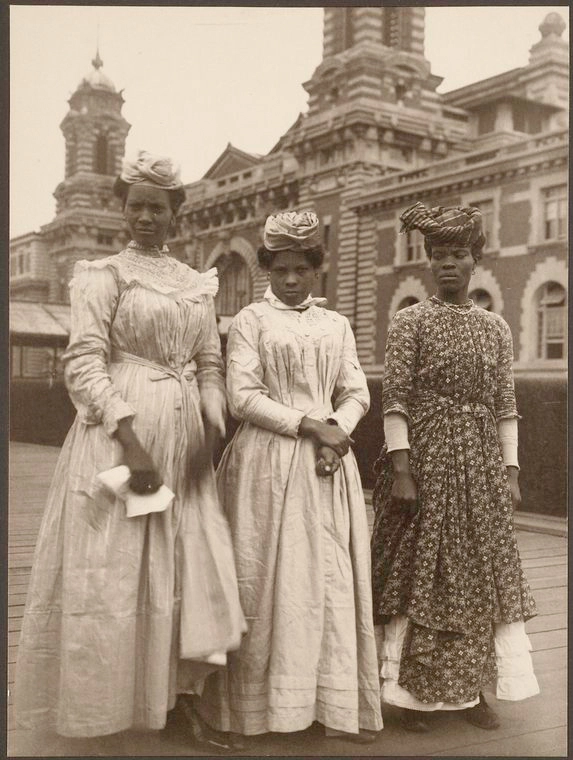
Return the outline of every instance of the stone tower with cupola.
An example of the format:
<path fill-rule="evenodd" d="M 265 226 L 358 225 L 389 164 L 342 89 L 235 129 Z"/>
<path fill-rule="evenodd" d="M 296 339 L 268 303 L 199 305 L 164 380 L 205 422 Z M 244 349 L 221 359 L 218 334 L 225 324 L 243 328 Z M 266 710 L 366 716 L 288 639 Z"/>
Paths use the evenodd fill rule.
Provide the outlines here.
<path fill-rule="evenodd" d="M 432 73 L 430 63 L 424 58 L 424 7 L 377 7 L 324 8 L 323 60 L 304 86 L 309 95 L 309 109 L 282 138 L 275 149 L 291 151 L 298 161 L 299 191 L 298 207 L 313 208 L 324 222 L 326 257 L 324 290 L 331 306 L 348 316 L 355 331 L 360 355 L 367 356 L 372 352 L 372 315 L 375 305 L 372 273 L 376 248 L 374 234 L 370 232 L 371 240 L 360 241 L 360 247 L 370 249 L 371 255 L 358 260 L 356 252 L 359 246 L 357 216 L 347 203 L 365 183 L 392 173 L 417 168 L 466 150 L 467 116 L 462 109 L 444 106 L 436 89 L 443 79 Z"/>
<path fill-rule="evenodd" d="M 117 91 L 113 83 L 103 71 L 103 63 L 98 52 L 92 62 L 92 69 L 82 80 L 68 101 L 69 109 L 60 126 L 65 139 L 65 177 L 55 190 L 56 214 L 52 222 L 42 228 L 45 244 L 50 253 L 51 273 L 49 295 L 50 301 L 68 301 L 68 285 L 75 261 L 85 258 L 98 258 L 115 253 L 125 240 L 120 206 L 113 194 L 113 183 L 120 170 L 125 150 L 125 142 L 130 126 L 121 113 L 124 100 L 121 91 Z"/>

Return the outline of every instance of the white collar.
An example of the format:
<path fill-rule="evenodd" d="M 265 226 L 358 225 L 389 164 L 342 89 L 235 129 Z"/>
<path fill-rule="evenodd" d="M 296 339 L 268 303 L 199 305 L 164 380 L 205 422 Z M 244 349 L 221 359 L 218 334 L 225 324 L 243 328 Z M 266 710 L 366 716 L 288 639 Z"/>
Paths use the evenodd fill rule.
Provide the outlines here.
<path fill-rule="evenodd" d="M 298 310 L 302 311 L 313 305 L 324 306 L 328 299 L 321 297 L 313 297 L 310 293 L 306 299 L 296 306 L 291 306 L 281 301 L 274 293 L 269 285 L 263 297 L 275 308 L 283 310 Z"/>

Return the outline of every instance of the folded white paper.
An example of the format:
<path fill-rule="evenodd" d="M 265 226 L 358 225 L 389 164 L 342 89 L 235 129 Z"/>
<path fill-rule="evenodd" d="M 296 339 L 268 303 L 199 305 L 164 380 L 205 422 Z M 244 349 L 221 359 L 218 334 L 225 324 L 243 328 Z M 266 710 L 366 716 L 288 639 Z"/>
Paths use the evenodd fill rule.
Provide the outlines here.
<path fill-rule="evenodd" d="M 129 468 L 125 465 L 121 465 L 100 473 L 96 476 L 100 481 L 126 503 L 126 511 L 128 518 L 163 511 L 171 504 L 175 494 L 164 484 L 154 493 L 143 495 L 134 493 L 129 487 L 128 483 L 131 476 Z"/>

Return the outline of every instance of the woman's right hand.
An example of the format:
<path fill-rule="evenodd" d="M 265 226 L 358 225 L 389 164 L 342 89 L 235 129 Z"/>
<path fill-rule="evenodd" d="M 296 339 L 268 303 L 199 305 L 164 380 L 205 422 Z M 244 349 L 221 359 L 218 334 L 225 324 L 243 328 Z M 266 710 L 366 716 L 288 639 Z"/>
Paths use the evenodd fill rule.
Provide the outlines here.
<path fill-rule="evenodd" d="M 349 450 L 350 444 L 354 442 L 341 428 L 336 425 L 332 425 L 307 417 L 303 417 L 299 426 L 299 434 L 303 436 L 312 438 L 318 447 L 326 446 L 334 450 L 339 457 L 343 457 Z"/>
<path fill-rule="evenodd" d="M 152 459 L 139 443 L 135 444 L 130 444 L 124 448 L 124 455 L 125 463 L 128 467 L 131 473 L 129 484 L 130 489 L 135 493 L 145 495 L 154 493 L 158 490 L 162 483 L 162 479 L 156 469 Z"/>
<path fill-rule="evenodd" d="M 394 473 L 393 483 L 391 493 L 392 504 L 413 516 L 418 512 L 418 500 L 417 487 L 413 477 L 409 472 Z"/>
<path fill-rule="evenodd" d="M 148 453 L 142 446 L 132 429 L 130 419 L 119 420 L 116 436 L 122 446 L 124 454 L 124 462 L 130 471 L 131 475 L 129 483 L 130 489 L 135 493 L 145 495 L 155 493 L 162 484 L 162 479 L 157 470 L 152 459 Z"/>

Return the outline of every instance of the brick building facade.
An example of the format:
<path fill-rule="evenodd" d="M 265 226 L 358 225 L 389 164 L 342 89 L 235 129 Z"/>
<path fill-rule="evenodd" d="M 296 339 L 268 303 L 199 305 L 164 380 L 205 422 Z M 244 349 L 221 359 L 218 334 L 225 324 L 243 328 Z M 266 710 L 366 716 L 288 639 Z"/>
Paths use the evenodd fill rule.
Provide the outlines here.
<path fill-rule="evenodd" d="M 319 289 L 332 306 L 348 316 L 355 330 L 361 362 L 368 373 L 378 375 L 384 360 L 384 343 L 389 319 L 397 309 L 431 293 L 429 271 L 420 238 L 399 235 L 398 213 L 417 199 L 433 205 L 476 204 L 483 209 L 488 244 L 471 286 L 479 304 L 503 314 L 513 330 L 517 370 L 565 373 L 566 361 L 568 102 L 568 49 L 561 37 L 565 26 L 559 14 L 549 14 L 539 26 L 541 37 L 525 66 L 441 95 L 435 90 L 442 82 L 424 56 L 424 7 L 327 7 L 324 12 L 323 59 L 304 87 L 308 93 L 308 106 L 266 156 L 249 154 L 229 144 L 202 179 L 186 186 L 186 197 L 170 247 L 175 256 L 202 270 L 215 265 L 221 274 L 217 306 L 222 334 L 238 309 L 262 295 L 267 281 L 255 262 L 266 214 L 285 208 L 311 208 L 319 214 L 327 254 Z M 61 125 L 66 144 L 66 175 L 56 189 L 56 216 L 38 231 L 11 240 L 11 298 L 19 303 L 19 327 L 12 326 L 13 343 L 19 345 L 16 375 L 43 374 L 32 346 L 43 330 L 41 318 L 27 329 L 24 302 L 44 303 L 48 321 L 50 304 L 65 303 L 72 267 L 78 259 L 103 257 L 119 250 L 126 241 L 119 204 L 111 192 L 130 126 L 121 114 L 123 97 L 105 74 L 99 54 L 69 102 L 69 110 Z M 66 318 L 58 312 L 64 331 Z"/>

